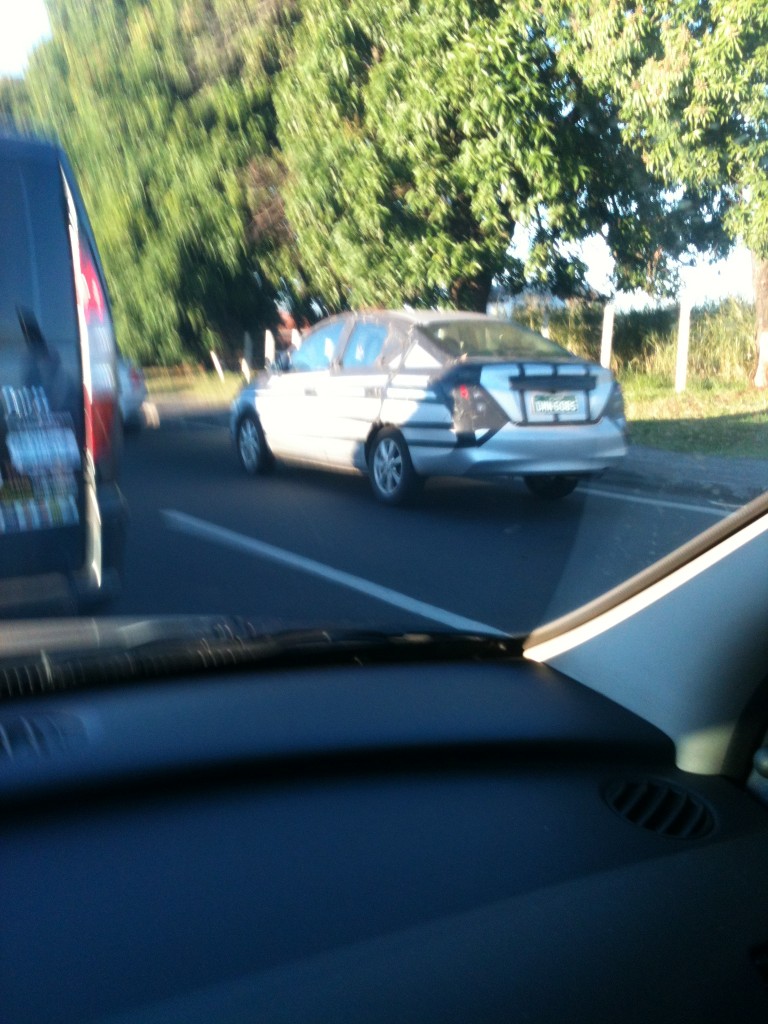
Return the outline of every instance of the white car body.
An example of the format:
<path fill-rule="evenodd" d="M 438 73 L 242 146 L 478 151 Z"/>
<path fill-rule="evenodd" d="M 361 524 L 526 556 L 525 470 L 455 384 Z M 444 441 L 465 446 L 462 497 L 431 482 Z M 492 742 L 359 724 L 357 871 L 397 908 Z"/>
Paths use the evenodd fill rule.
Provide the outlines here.
<path fill-rule="evenodd" d="M 619 387 L 609 370 L 576 356 L 523 327 L 479 314 L 407 311 L 341 315 L 321 322 L 305 337 L 286 371 L 268 369 L 240 394 L 233 405 L 231 427 L 236 440 L 243 417 L 256 417 L 271 455 L 340 470 L 370 472 L 376 435 L 385 428 L 396 431 L 416 476 L 557 478 L 570 481 L 569 490 L 580 478 L 601 473 L 626 455 L 626 424 Z M 488 343 L 487 355 L 465 346 L 466 338 Z"/>

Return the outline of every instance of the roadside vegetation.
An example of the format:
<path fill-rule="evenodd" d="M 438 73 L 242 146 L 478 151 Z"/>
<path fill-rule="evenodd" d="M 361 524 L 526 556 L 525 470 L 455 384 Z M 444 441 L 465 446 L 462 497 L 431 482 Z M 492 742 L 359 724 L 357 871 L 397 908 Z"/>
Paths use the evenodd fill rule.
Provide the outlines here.
<path fill-rule="evenodd" d="M 679 266 L 697 252 L 720 257 L 740 238 L 752 251 L 756 305 L 732 303 L 695 313 L 691 329 L 690 388 L 682 398 L 672 390 L 677 312 L 674 307 L 616 317 L 614 367 L 624 384 L 636 440 L 693 450 L 720 450 L 719 431 L 727 426 L 733 451 L 763 456 L 765 404 L 759 393 L 768 391 L 768 100 L 766 88 L 766 0 L 617 5 L 615 0 L 543 0 L 539 3 L 428 0 L 47 0 L 52 35 L 35 49 L 23 79 L 0 78 L 0 124 L 59 137 L 81 181 L 111 287 L 118 338 L 125 352 L 145 367 L 208 366 L 212 349 L 233 370 L 246 348 L 246 331 L 258 344 L 289 313 L 299 325 L 344 307 L 414 305 L 484 309 L 493 289 L 518 296 L 531 290 L 561 299 L 561 309 L 550 313 L 550 334 L 568 348 L 597 357 L 603 305 L 590 303 L 578 243 L 600 233 L 614 261 L 613 286 L 668 299 L 677 293 Z M 169 374 L 151 377 L 156 393 L 228 394 L 231 383 L 206 374 L 192 384 Z M 526 253 L 509 244 L 521 236 L 529 240 Z"/>
<path fill-rule="evenodd" d="M 223 360 L 243 351 L 245 332 L 258 339 L 287 310 L 300 322 L 343 307 L 441 304 L 483 310 L 495 281 L 510 295 L 531 287 L 566 300 L 589 295 L 577 244 L 600 233 L 614 260 L 613 285 L 668 297 L 676 294 L 679 262 L 698 252 L 721 256 L 740 237 L 754 254 L 756 295 L 751 344 L 764 335 L 768 367 L 768 147 L 764 41 L 768 18 L 765 0 L 731 0 L 726 4 L 671 0 L 625 8 L 611 0 L 495 0 L 287 0 L 47 0 L 52 36 L 36 47 L 23 79 L 0 79 L 0 122 L 61 138 L 84 190 L 112 291 L 117 329 L 125 352 L 145 366 L 205 361 L 213 348 Z M 509 244 L 518 236 L 529 240 L 525 253 Z"/>
<path fill-rule="evenodd" d="M 675 451 L 730 456 L 746 456 L 768 459 L 768 390 L 753 387 L 752 378 L 755 369 L 754 336 L 754 311 L 748 304 L 729 301 L 718 306 L 694 310 L 691 323 L 688 375 L 685 391 L 679 394 L 674 390 L 678 309 L 669 310 L 670 323 L 664 324 L 663 319 L 644 334 L 617 339 L 616 370 L 623 387 L 633 443 Z"/>
<path fill-rule="evenodd" d="M 230 403 L 243 383 L 242 374 L 229 370 L 225 371 L 223 381 L 217 373 L 202 366 L 187 364 L 172 368 L 162 367 L 146 368 L 144 372 L 150 400 L 168 400 L 198 402 L 202 404 L 218 405 Z"/>
<path fill-rule="evenodd" d="M 755 367 L 754 330 L 754 306 L 740 301 L 730 300 L 692 310 L 687 387 L 678 395 L 674 388 L 679 307 L 671 306 L 616 314 L 612 367 L 622 383 L 633 443 L 681 452 L 768 458 L 768 391 L 753 387 L 752 379 Z M 570 303 L 567 307 L 547 310 L 542 304 L 534 302 L 516 308 L 513 316 L 538 331 L 547 325 L 550 337 L 568 349 L 593 360 L 599 360 L 603 310 L 599 303 Z"/>
<path fill-rule="evenodd" d="M 624 393 L 632 443 L 678 452 L 768 459 L 768 395 L 764 390 L 742 385 L 713 383 L 709 381 L 692 380 L 684 393 L 676 394 L 672 383 L 665 378 L 630 372 L 620 376 Z"/>
<path fill-rule="evenodd" d="M 755 362 L 754 335 L 754 305 L 729 298 L 723 302 L 693 309 L 691 319 L 688 366 L 689 378 L 721 384 L 750 386 Z M 674 382 L 679 308 L 675 303 L 661 307 L 616 313 L 614 328 L 612 369 L 620 374 L 647 374 L 661 382 Z M 570 302 L 560 308 L 549 308 L 540 302 L 532 300 L 516 307 L 512 313 L 513 318 L 538 331 L 547 330 L 552 340 L 573 352 L 593 360 L 599 360 L 602 331 L 603 303 Z"/>

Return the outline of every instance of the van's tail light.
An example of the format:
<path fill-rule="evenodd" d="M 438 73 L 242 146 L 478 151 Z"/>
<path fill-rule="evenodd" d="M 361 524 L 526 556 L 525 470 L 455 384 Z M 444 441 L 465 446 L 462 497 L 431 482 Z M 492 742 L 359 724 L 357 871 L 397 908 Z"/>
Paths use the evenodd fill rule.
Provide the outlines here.
<path fill-rule="evenodd" d="M 101 281 L 93 260 L 87 240 L 80 239 L 80 268 L 78 298 L 87 334 L 89 367 L 90 372 L 85 377 L 86 444 L 91 453 L 99 476 L 107 480 L 114 476 L 117 397 L 117 385 L 115 371 L 115 343 L 110 315 Z"/>

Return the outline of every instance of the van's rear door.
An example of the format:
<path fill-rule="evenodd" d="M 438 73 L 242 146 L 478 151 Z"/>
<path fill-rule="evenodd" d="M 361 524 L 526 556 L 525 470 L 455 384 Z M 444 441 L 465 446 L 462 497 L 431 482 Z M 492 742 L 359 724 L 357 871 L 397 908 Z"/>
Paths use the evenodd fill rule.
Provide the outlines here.
<path fill-rule="evenodd" d="M 85 422 L 82 363 L 72 250 L 68 227 L 68 211 L 59 159 L 54 147 L 12 140 L 0 140 L 0 578 L 56 573 L 71 575 L 82 568 L 86 555 L 87 520 L 84 488 Z"/>

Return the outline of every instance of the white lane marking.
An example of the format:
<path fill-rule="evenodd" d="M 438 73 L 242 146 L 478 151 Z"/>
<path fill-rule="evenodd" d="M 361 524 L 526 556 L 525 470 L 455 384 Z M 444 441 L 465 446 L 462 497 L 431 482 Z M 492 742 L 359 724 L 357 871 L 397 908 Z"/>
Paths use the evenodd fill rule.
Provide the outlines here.
<path fill-rule="evenodd" d="M 654 498 L 643 497 L 625 492 L 615 492 L 593 487 L 586 487 L 582 493 L 615 500 L 638 504 L 649 505 L 683 511 L 690 511 L 714 516 L 718 518 L 723 518 L 741 506 L 722 504 L 718 507 Z"/>
<path fill-rule="evenodd" d="M 449 611 L 413 598 L 365 579 L 334 568 L 314 560 L 175 510 L 163 510 L 162 514 L 169 526 L 181 532 L 209 540 L 285 565 L 347 588 L 411 613 L 463 632 L 483 633 L 498 636 L 510 635 L 492 626 L 453 613 Z"/>

